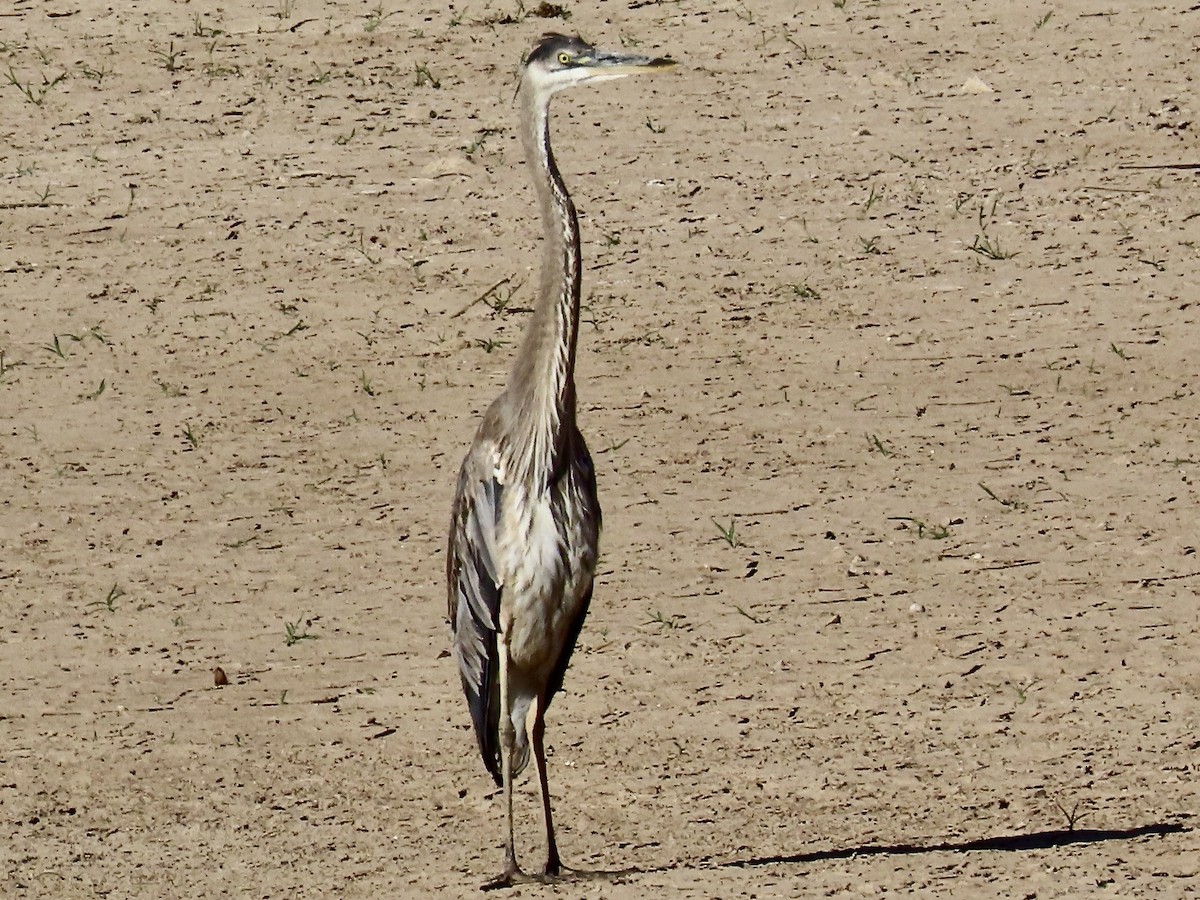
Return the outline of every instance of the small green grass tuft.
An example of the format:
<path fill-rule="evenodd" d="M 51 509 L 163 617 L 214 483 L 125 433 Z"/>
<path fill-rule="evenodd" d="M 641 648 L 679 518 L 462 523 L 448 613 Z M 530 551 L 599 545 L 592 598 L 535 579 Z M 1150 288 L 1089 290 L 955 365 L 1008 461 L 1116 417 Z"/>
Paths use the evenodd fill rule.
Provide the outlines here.
<path fill-rule="evenodd" d="M 1052 796 L 1051 801 L 1054 805 L 1066 819 L 1067 831 L 1072 832 L 1076 830 L 1077 823 L 1085 816 L 1090 814 L 1091 810 L 1087 809 L 1080 809 L 1088 804 L 1088 800 L 1080 800 L 1073 804 L 1069 810 L 1057 798 Z"/>
<path fill-rule="evenodd" d="M 372 33 L 381 27 L 386 21 L 390 17 L 398 14 L 398 11 L 388 12 L 384 12 L 383 4 L 380 1 L 375 8 L 364 17 L 364 30 L 369 33 Z"/>
<path fill-rule="evenodd" d="M 295 621 L 291 622 L 285 622 L 285 645 L 290 647 L 303 640 L 314 640 L 318 638 L 318 635 L 310 634 L 307 629 L 311 625 L 311 621 L 302 616 Z"/>
<path fill-rule="evenodd" d="M 435 89 L 441 89 L 441 81 L 433 75 L 426 63 L 415 64 L 415 81 L 414 86 L 418 88 L 428 85 Z"/>
<path fill-rule="evenodd" d="M 872 434 L 867 436 L 868 438 L 869 451 L 878 453 L 886 458 L 895 457 L 895 451 L 889 447 L 878 435 Z"/>
<path fill-rule="evenodd" d="M 648 625 L 655 624 L 664 629 L 675 629 L 681 624 L 679 617 L 665 614 L 658 610 L 647 613 L 648 617 L 647 621 L 642 624 Z"/>
<path fill-rule="evenodd" d="M 490 339 L 476 339 L 476 345 L 483 349 L 486 353 L 490 354 L 498 348 L 504 346 L 507 342 L 500 339 L 488 338 Z"/>
<path fill-rule="evenodd" d="M 28 102 L 38 107 L 42 107 L 49 92 L 67 77 L 67 73 L 63 72 L 51 80 L 43 72 L 41 86 L 35 86 L 32 81 L 21 82 L 14 68 L 10 65 L 5 76 L 8 83 L 17 88 Z"/>
<path fill-rule="evenodd" d="M 126 592 L 115 582 L 104 599 L 92 602 L 88 607 L 104 607 L 107 611 L 111 612 L 115 611 L 117 601 L 125 596 Z"/>
<path fill-rule="evenodd" d="M 723 526 L 714 518 L 710 518 L 721 537 L 731 548 L 736 548 L 741 545 L 740 539 L 736 533 L 736 521 L 731 518 L 728 527 Z"/>
<path fill-rule="evenodd" d="M 735 611 L 755 624 L 766 624 L 767 620 L 759 618 L 748 612 L 744 608 L 739 605 L 735 605 Z"/>
<path fill-rule="evenodd" d="M 985 233 L 980 233 L 975 236 L 974 242 L 968 249 L 980 255 L 993 260 L 1002 260 L 1009 259 L 1018 255 L 1016 251 L 1006 251 L 1002 249 L 998 240 L 994 240 Z"/>
<path fill-rule="evenodd" d="M 170 42 L 167 49 L 155 49 L 151 52 L 159 62 L 162 67 L 166 69 L 168 73 L 174 74 L 183 68 L 180 58 L 184 55 L 184 50 L 175 50 L 173 42 Z"/>
<path fill-rule="evenodd" d="M 60 341 L 60 336 L 56 334 L 53 337 L 52 343 L 42 348 L 58 356 L 62 359 L 67 359 L 67 354 Z"/>
<path fill-rule="evenodd" d="M 1027 504 L 1020 500 L 1012 497 L 1005 498 L 998 495 L 984 483 L 978 483 L 982 490 L 992 499 L 999 503 L 1007 509 L 1020 511 L 1027 509 Z"/>
<path fill-rule="evenodd" d="M 181 434 L 188 446 L 192 450 L 196 450 L 200 447 L 201 440 L 199 432 L 194 430 L 190 422 L 187 422 L 181 430 Z"/>

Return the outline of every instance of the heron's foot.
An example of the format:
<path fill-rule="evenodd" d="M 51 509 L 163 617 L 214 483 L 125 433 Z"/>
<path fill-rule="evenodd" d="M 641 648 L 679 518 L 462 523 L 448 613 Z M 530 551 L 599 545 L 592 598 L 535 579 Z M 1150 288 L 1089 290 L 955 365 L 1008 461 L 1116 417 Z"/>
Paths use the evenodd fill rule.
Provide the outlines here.
<path fill-rule="evenodd" d="M 501 890 L 523 884 L 555 884 L 601 880 L 611 880 L 639 873 L 643 871 L 635 867 L 618 870 L 589 870 L 567 867 L 557 860 L 548 859 L 543 873 L 534 875 L 527 874 L 514 865 L 507 867 L 503 874 L 481 886 L 482 891 L 489 891 Z"/>
<path fill-rule="evenodd" d="M 521 884 L 533 883 L 541 879 L 526 875 L 515 863 L 507 866 L 503 874 L 481 886 L 481 891 L 492 891 L 506 888 Z"/>

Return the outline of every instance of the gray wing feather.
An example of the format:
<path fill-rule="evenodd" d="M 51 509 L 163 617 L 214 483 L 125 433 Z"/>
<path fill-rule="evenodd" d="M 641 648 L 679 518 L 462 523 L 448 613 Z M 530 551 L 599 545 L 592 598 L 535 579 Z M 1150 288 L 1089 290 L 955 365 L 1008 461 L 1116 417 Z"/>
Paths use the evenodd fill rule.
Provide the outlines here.
<path fill-rule="evenodd" d="M 503 486 L 495 476 L 494 455 L 486 444 L 475 444 L 461 467 L 452 515 L 447 561 L 448 609 L 453 635 L 453 647 L 483 761 L 497 783 L 501 783 L 498 737 L 499 703 L 497 633 L 502 585 L 497 576 L 495 535 Z"/>
<path fill-rule="evenodd" d="M 583 513 L 581 525 L 589 536 L 583 539 L 595 546 L 601 528 L 602 514 L 598 500 L 595 473 L 592 460 L 582 435 L 576 430 L 574 434 L 572 464 L 568 472 L 568 484 L 565 493 L 560 492 L 557 496 L 557 504 L 569 503 L 568 494 L 574 495 L 576 505 Z M 570 627 L 559 656 L 545 688 L 543 699 L 543 710 L 548 709 L 554 695 L 562 689 L 565 673 L 581 632 L 582 626 L 589 609 L 593 590 L 589 574 L 589 582 L 578 612 Z M 566 513 L 555 511 L 560 519 L 566 519 Z"/>

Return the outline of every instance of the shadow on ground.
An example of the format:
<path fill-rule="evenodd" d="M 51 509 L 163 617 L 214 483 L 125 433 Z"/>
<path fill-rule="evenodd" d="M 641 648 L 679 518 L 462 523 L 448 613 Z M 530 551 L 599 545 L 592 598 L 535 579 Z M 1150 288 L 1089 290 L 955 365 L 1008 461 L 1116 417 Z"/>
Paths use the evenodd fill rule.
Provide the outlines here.
<path fill-rule="evenodd" d="M 620 881 L 632 876 L 690 869 L 722 869 L 751 868 L 787 864 L 802 864 L 876 856 L 901 856 L 947 852 L 1003 851 L 1031 851 L 1077 845 L 1088 845 L 1189 833 L 1194 829 L 1176 820 L 1120 829 L 1059 829 L 1020 834 L 927 844 L 900 843 L 887 845 L 873 844 L 792 854 L 764 855 L 741 859 L 699 863 L 679 862 L 656 867 L 613 870 L 587 870 L 565 869 L 563 876 L 549 879 L 532 876 L 526 880 L 544 883 L 557 883 L 596 880 Z M 483 890 L 493 889 L 500 885 L 488 884 Z"/>
<path fill-rule="evenodd" d="M 719 868 L 745 868 L 781 864 L 807 863 L 867 856 L 898 856 L 942 852 L 1002 851 L 1030 851 L 1074 845 L 1095 844 L 1154 836 L 1162 836 L 1191 832 L 1189 827 L 1177 822 L 1164 822 L 1122 829 L 1062 829 L 932 844 L 906 844 L 880 845 L 874 844 L 793 854 L 772 855 L 730 860 L 715 864 Z"/>

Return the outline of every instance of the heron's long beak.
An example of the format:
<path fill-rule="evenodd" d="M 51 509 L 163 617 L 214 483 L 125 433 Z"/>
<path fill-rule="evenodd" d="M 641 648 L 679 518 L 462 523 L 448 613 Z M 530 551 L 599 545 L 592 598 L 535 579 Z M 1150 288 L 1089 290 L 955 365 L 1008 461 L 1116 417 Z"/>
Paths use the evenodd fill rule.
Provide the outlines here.
<path fill-rule="evenodd" d="M 596 49 L 591 60 L 587 61 L 586 68 L 594 72 L 596 76 L 608 78 L 654 72 L 675 66 L 677 61 L 668 57 L 651 57 L 643 55 L 620 53 L 600 49 Z"/>

